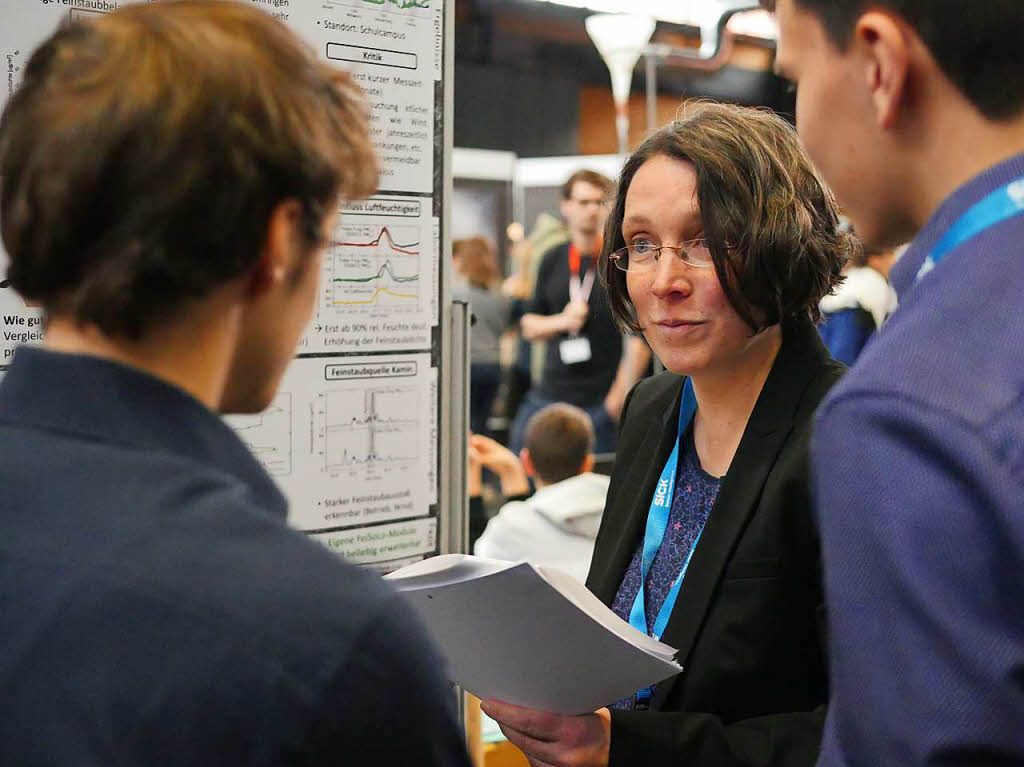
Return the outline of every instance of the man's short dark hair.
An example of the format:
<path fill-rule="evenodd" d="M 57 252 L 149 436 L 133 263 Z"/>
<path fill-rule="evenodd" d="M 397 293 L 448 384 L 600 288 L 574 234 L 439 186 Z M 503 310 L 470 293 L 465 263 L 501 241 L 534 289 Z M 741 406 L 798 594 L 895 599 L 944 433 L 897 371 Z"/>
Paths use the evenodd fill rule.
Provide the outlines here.
<path fill-rule="evenodd" d="M 571 198 L 573 191 L 573 187 L 580 182 L 589 184 L 603 190 L 605 194 L 609 196 L 614 192 L 615 184 L 610 178 L 596 171 L 588 169 L 582 169 L 573 173 L 562 186 L 561 193 L 562 199 L 567 200 Z"/>
<path fill-rule="evenodd" d="M 608 255 L 626 245 L 622 232 L 626 197 L 635 173 L 651 158 L 663 156 L 692 163 L 697 174 L 697 193 L 704 232 L 720 283 L 732 307 L 754 333 L 773 325 L 809 317 L 820 322 L 819 301 L 841 282 L 841 272 L 854 245 L 852 237 L 840 230 L 837 204 L 804 153 L 796 133 L 790 125 L 769 111 L 700 101 L 686 107 L 681 117 L 650 136 L 627 160 L 621 174 L 617 194 L 608 222 L 598 271 L 607 286 L 612 313 L 622 328 L 637 332 L 640 328 L 626 288 L 626 273 L 616 268 Z"/>
<path fill-rule="evenodd" d="M 13 94 L 0 120 L 0 216 L 4 243 L 10 257 L 10 285 L 49 313 L 64 312 L 113 336 L 135 338 L 251 268 L 261 254 L 270 213 L 282 200 L 295 199 L 302 205 L 301 244 L 311 250 L 321 243 L 323 221 L 339 198 L 352 199 L 371 193 L 376 185 L 376 164 L 366 131 L 367 111 L 363 97 L 350 76 L 324 65 L 283 24 L 247 4 L 199 0 L 126 5 L 116 12 L 60 28 L 29 59 L 20 88 Z"/>
<path fill-rule="evenodd" d="M 536 473 L 545 484 L 553 484 L 579 474 L 587 456 L 592 453 L 594 444 L 594 432 L 590 417 L 580 408 L 564 403 L 557 403 L 544 407 L 528 420 L 525 432 L 524 446 L 529 452 Z"/>
<path fill-rule="evenodd" d="M 1002 120 L 1014 117 L 1024 111 L 1024 68 L 1021 64 L 1021 44 L 1024 39 L 1024 2 L 1020 0 L 899 0 L 794 0 L 795 5 L 811 12 L 820 19 L 832 42 L 841 50 L 845 50 L 851 40 L 857 18 L 869 9 L 881 9 L 898 15 L 914 28 L 944 73 L 976 108 L 990 120 Z M 775 0 L 761 0 L 762 6 L 774 10 Z"/>

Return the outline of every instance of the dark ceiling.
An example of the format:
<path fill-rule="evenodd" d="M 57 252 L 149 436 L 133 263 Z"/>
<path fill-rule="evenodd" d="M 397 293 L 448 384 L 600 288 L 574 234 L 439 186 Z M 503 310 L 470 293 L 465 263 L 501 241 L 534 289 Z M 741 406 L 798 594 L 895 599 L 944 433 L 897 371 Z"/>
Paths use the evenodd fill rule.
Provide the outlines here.
<path fill-rule="evenodd" d="M 455 145 L 516 151 L 521 156 L 576 153 L 572 140 L 579 121 L 579 91 L 590 86 L 609 88 L 609 73 L 586 33 L 584 20 L 590 11 L 530 0 L 456 0 L 456 90 Z M 702 73 L 674 66 L 660 66 L 658 72 L 658 92 L 676 97 L 697 97 L 770 107 L 787 116 L 793 109 L 792 97 L 786 93 L 785 84 L 770 72 L 730 66 L 713 73 Z M 659 22 L 654 39 L 671 45 L 695 47 L 700 42 L 697 28 Z M 633 87 L 638 92 L 644 92 L 644 66 L 637 66 Z M 741 39 L 746 45 L 771 46 L 770 42 Z"/>

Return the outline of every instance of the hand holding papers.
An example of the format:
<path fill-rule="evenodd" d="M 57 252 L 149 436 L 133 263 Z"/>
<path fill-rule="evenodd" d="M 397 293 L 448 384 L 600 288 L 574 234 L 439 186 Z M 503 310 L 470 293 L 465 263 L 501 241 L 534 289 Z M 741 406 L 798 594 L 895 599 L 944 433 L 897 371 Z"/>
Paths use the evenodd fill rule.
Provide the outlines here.
<path fill-rule="evenodd" d="M 676 650 L 633 629 L 572 577 L 555 569 L 461 555 L 443 555 L 409 566 L 385 576 L 410 602 L 447 659 L 450 678 L 478 697 L 561 714 L 588 713 L 683 670 L 674 660 Z"/>

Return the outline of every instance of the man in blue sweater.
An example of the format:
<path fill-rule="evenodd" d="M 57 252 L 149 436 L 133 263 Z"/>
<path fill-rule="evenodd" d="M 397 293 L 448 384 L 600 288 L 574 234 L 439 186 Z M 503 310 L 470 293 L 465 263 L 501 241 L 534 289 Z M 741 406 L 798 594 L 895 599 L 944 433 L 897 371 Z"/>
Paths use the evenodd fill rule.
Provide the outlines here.
<path fill-rule="evenodd" d="M 377 181 L 364 101 L 349 76 L 326 66 L 279 22 L 248 4 L 194 0 L 135 4 L 56 31 L 33 55 L 0 121 L 0 212 L 12 286 L 46 312 L 46 347 L 19 349 L 0 387 L 0 765 L 308 765 L 335 764 L 469 766 L 440 659 L 406 604 L 373 574 L 354 568 L 285 524 L 287 504 L 269 476 L 217 413 L 261 411 L 270 402 L 316 300 L 321 260 L 341 202 L 370 193 Z"/>
<path fill-rule="evenodd" d="M 780 37 L 776 67 L 798 85 L 797 124 L 808 149 L 866 241 L 878 247 L 915 239 L 891 275 L 901 306 L 822 407 L 813 448 L 831 630 L 832 700 L 819 764 L 831 767 L 974 766 L 1024 764 L 1024 312 L 1020 310 L 1024 279 L 1024 2 L 1010 0 L 776 0 Z"/>

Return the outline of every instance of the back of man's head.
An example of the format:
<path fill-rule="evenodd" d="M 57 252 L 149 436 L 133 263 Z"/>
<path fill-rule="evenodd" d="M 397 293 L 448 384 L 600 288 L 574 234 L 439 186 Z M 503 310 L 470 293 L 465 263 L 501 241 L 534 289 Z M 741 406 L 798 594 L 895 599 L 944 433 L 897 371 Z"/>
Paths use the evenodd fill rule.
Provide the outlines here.
<path fill-rule="evenodd" d="M 1024 38 L 1024 3 L 1019 0 L 978 0 L 972 3 L 961 0 L 794 0 L 796 6 L 817 15 L 833 44 L 844 50 L 851 40 L 858 18 L 868 10 L 888 11 L 905 20 L 916 32 L 942 71 L 972 105 L 990 120 L 1000 120 L 1014 117 L 1024 112 L 1024 68 L 1021 64 L 1020 46 Z M 762 0 L 762 5 L 773 10 L 777 0 Z"/>
<path fill-rule="evenodd" d="M 271 211 L 283 200 L 295 199 L 301 204 L 301 246 L 311 251 L 323 240 L 322 224 L 339 197 L 351 199 L 373 192 L 377 168 L 366 132 L 366 105 L 350 77 L 323 64 L 281 23 L 247 4 L 195 0 L 126 5 L 118 11 L 61 28 L 34 53 L 0 121 L 0 217 L 3 239 L 10 258 L 9 281 L 25 298 L 116 337 L 136 339 L 223 284 L 243 275 L 260 256 Z"/>
<path fill-rule="evenodd" d="M 550 485 L 581 473 L 587 459 L 592 454 L 594 443 L 594 432 L 590 417 L 580 408 L 564 403 L 555 403 L 540 410 L 528 421 L 525 433 L 524 446 L 537 477 L 545 484 Z"/>

